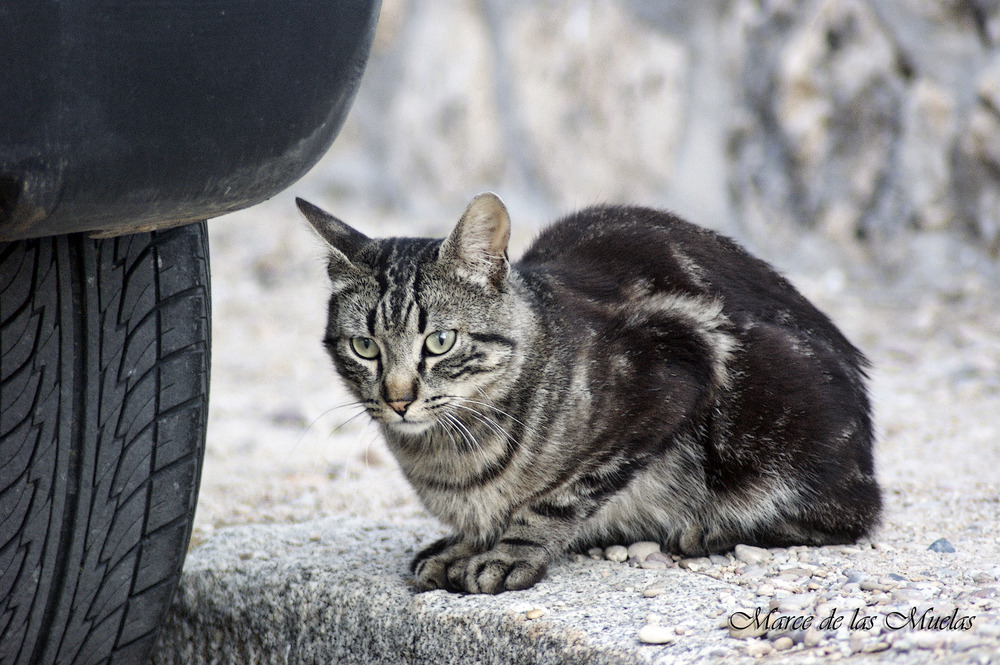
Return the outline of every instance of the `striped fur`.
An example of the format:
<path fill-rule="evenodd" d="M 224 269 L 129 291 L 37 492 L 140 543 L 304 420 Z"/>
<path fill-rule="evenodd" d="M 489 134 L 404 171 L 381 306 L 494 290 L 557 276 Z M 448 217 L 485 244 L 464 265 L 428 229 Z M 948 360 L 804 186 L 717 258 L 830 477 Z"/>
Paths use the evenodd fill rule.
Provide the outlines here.
<path fill-rule="evenodd" d="M 872 463 L 872 429 L 863 355 L 782 277 L 731 241 L 659 211 L 633 207 L 594 207 L 567 217 L 544 231 L 516 265 L 505 256 L 510 223 L 500 199 L 489 193 L 475 198 L 448 239 L 370 239 L 304 201 L 299 207 L 330 247 L 330 275 L 334 288 L 325 343 L 342 378 L 380 428 L 404 472 L 429 511 L 454 529 L 454 534 L 417 554 L 412 567 L 418 588 L 490 593 L 533 586 L 553 559 L 569 549 L 649 538 L 687 556 L 724 551 L 740 543 L 772 546 L 850 542 L 866 534 L 878 523 L 881 501 Z"/>

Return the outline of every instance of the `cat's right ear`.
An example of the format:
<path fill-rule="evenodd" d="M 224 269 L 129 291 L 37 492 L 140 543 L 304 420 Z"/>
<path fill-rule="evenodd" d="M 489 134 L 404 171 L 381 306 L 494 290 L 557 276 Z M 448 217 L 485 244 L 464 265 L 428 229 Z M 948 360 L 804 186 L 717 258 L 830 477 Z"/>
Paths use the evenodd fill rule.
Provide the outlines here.
<path fill-rule="evenodd" d="M 369 242 L 368 237 L 316 206 L 300 198 L 296 198 L 296 204 L 301 212 L 314 229 L 327 243 L 333 249 L 344 255 L 350 262 L 363 245 Z"/>
<path fill-rule="evenodd" d="M 369 241 L 368 237 L 316 206 L 300 198 L 296 198 L 296 204 L 301 212 L 316 232 L 328 245 L 330 250 L 329 259 L 329 272 L 336 288 L 338 277 L 359 272 L 357 268 L 352 261 L 357 252 Z"/>

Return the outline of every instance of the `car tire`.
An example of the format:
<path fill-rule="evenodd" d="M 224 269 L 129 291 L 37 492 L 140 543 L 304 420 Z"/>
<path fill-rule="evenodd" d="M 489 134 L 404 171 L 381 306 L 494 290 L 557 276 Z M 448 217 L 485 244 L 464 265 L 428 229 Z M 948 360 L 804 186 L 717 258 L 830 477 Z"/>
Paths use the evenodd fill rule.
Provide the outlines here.
<path fill-rule="evenodd" d="M 207 233 L 204 222 L 171 229 L 104 239 L 67 235 L 0 244 L 0 664 L 11 665 L 62 663 L 145 663 L 176 589 L 191 532 L 204 451 L 210 362 L 210 296 Z"/>

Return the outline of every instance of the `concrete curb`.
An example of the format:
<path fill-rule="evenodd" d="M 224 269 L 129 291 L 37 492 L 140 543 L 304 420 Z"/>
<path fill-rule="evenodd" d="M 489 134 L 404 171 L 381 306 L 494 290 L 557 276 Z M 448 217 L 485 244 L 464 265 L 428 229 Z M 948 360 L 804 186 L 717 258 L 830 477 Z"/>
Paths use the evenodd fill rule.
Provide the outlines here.
<path fill-rule="evenodd" d="M 749 655 L 767 641 L 733 639 L 725 627 L 721 596 L 733 596 L 739 607 L 754 608 L 760 601 L 753 589 L 678 568 L 648 570 L 578 555 L 566 557 L 553 565 L 547 577 L 532 589 L 493 596 L 456 595 L 441 591 L 417 594 L 407 585 L 409 560 L 418 548 L 443 534 L 438 524 L 425 518 L 386 523 L 342 516 L 294 524 L 254 525 L 218 529 L 190 552 L 172 612 L 162 632 L 153 660 L 156 665 L 296 664 L 367 663 L 392 664 L 564 664 L 625 665 L 665 663 L 758 663 Z M 855 656 L 872 663 L 989 663 L 1000 651 L 1000 638 L 980 634 L 977 647 L 939 648 L 926 645 Z M 638 630 L 651 621 L 674 629 L 670 644 L 650 645 L 639 643 Z M 768 663 L 823 662 L 829 658 L 811 651 L 794 650 L 784 653 L 770 651 Z M 657 586 L 666 592 L 647 598 L 642 591 Z"/>
<path fill-rule="evenodd" d="M 430 520 L 388 525 L 350 518 L 334 518 L 290 525 L 259 525 L 221 529 L 190 553 L 171 615 L 163 630 L 153 662 L 158 664 L 287 663 L 564 663 L 623 664 L 664 662 L 682 663 L 738 656 L 736 644 L 719 625 L 716 599 L 721 591 L 744 592 L 712 579 L 677 569 L 645 570 L 579 556 L 556 563 L 545 580 L 530 590 L 491 596 L 461 596 L 441 591 L 417 594 L 407 586 L 408 563 L 422 536 L 423 543 L 441 535 L 440 527 Z M 642 645 L 636 635 L 650 613 L 659 615 L 664 625 L 684 625 L 689 632 L 670 645 Z M 643 598 L 642 589 L 665 585 L 669 593 L 653 598 Z M 530 610 L 542 610 L 539 619 L 527 619 Z"/>

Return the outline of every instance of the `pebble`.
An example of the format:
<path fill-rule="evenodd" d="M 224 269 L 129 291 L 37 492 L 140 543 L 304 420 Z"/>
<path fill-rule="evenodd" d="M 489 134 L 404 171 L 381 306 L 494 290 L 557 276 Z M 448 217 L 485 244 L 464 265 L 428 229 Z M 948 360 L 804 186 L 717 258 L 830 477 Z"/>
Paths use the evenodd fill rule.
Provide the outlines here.
<path fill-rule="evenodd" d="M 774 641 L 772 644 L 773 648 L 777 651 L 783 651 L 791 648 L 794 644 L 793 639 L 787 636 L 782 636 Z"/>
<path fill-rule="evenodd" d="M 647 557 L 654 552 L 660 552 L 660 547 L 659 543 L 648 541 L 641 541 L 631 544 L 627 549 L 627 557 L 631 560 L 635 560 L 640 563 L 646 560 Z"/>
<path fill-rule="evenodd" d="M 706 557 L 698 557 L 696 558 L 683 559 L 676 564 L 680 567 L 695 572 L 709 568 L 711 564 L 710 560 Z"/>
<path fill-rule="evenodd" d="M 795 594 L 781 598 L 778 607 L 779 611 L 786 613 L 791 613 L 802 610 L 812 605 L 816 599 L 816 595 L 811 593 L 804 593 L 800 594 Z"/>
<path fill-rule="evenodd" d="M 646 589 L 642 592 L 643 597 L 650 598 L 659 596 L 667 591 L 664 587 L 652 587 Z"/>
<path fill-rule="evenodd" d="M 748 641 L 745 646 L 747 655 L 756 658 L 762 657 L 773 652 L 773 647 L 769 644 L 765 642 L 755 641 Z"/>
<path fill-rule="evenodd" d="M 757 595 L 767 597 L 774 596 L 775 592 L 775 588 L 770 584 L 762 584 L 757 590 Z"/>
<path fill-rule="evenodd" d="M 803 645 L 810 648 L 818 646 L 823 639 L 823 634 L 815 627 L 810 627 L 805 633 L 803 637 Z"/>
<path fill-rule="evenodd" d="M 545 614 L 543 610 L 538 608 L 534 608 L 526 613 L 526 618 L 530 620 L 538 619 Z"/>
<path fill-rule="evenodd" d="M 670 567 L 667 563 L 661 560 L 651 560 L 647 558 L 646 560 L 641 562 L 638 567 L 642 569 L 660 570 L 664 570 Z"/>
<path fill-rule="evenodd" d="M 928 548 L 930 551 L 942 553 L 953 553 L 956 551 L 954 547 L 947 539 L 942 538 L 933 542 Z"/>
<path fill-rule="evenodd" d="M 648 624 L 639 630 L 638 637 L 639 641 L 646 644 L 666 644 L 674 642 L 679 638 L 676 631 L 670 627 L 657 624 Z"/>
<path fill-rule="evenodd" d="M 727 620 L 726 624 L 728 628 L 729 634 L 732 638 L 741 639 L 754 638 L 763 636 L 768 631 L 761 621 L 759 626 L 752 621 L 748 621 L 746 625 L 738 628 L 733 626 L 732 623 Z M 753 612 L 744 611 L 748 616 L 752 616 Z"/>
<path fill-rule="evenodd" d="M 608 560 L 620 563 L 626 561 L 628 557 L 628 550 L 624 546 L 618 545 L 614 545 L 607 547 L 604 551 L 604 557 Z"/>
<path fill-rule="evenodd" d="M 867 653 L 875 653 L 879 652 L 884 651 L 890 648 L 890 643 L 883 641 L 876 642 L 865 644 L 862 648 L 862 652 Z"/>
<path fill-rule="evenodd" d="M 743 570 L 742 575 L 745 577 L 755 578 L 764 576 L 768 570 L 758 565 L 747 565 Z"/>
<path fill-rule="evenodd" d="M 847 583 L 859 583 L 865 580 L 866 575 L 860 571 L 850 569 L 843 572 L 847 579 Z"/>
<path fill-rule="evenodd" d="M 762 548 L 741 544 L 737 544 L 734 550 L 734 556 L 739 560 L 748 564 L 756 564 L 771 560 L 771 554 L 766 550 Z"/>
<path fill-rule="evenodd" d="M 672 558 L 667 554 L 658 550 L 648 555 L 640 565 L 641 568 L 658 569 L 664 569 L 673 567 L 675 565 Z"/>
<path fill-rule="evenodd" d="M 594 547 L 589 549 L 587 553 L 591 558 L 596 560 L 600 560 L 604 558 L 604 550 L 598 547 Z"/>

